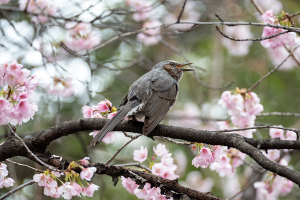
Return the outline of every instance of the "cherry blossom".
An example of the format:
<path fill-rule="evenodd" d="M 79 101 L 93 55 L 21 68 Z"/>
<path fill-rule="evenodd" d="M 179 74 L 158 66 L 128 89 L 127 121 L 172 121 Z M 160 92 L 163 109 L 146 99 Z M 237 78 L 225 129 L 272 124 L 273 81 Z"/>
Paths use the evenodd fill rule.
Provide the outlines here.
<path fill-rule="evenodd" d="M 48 84 L 43 87 L 46 89 L 47 93 L 53 95 L 57 95 L 64 98 L 67 98 L 73 95 L 75 91 L 74 84 L 73 85 L 73 80 L 72 78 L 54 77 L 54 79 L 53 84 Z"/>
<path fill-rule="evenodd" d="M 284 45 L 288 45 L 292 47 L 300 44 L 300 38 L 293 32 L 289 32 L 284 34 L 283 34 L 270 39 L 265 40 L 261 41 L 261 45 L 266 48 L 268 48 L 275 49 Z M 274 19 L 273 11 L 271 10 L 267 10 L 262 16 L 264 23 L 266 23 L 274 25 L 280 25 L 277 19 L 275 17 Z M 277 29 L 272 27 L 265 26 L 263 29 L 262 37 L 267 37 L 286 31 L 282 29 Z"/>
<path fill-rule="evenodd" d="M 104 100 L 106 101 L 100 101 L 102 102 L 98 103 L 97 107 L 100 112 L 105 112 L 110 111 L 110 106 L 111 108 L 112 104 L 109 100 Z"/>
<path fill-rule="evenodd" d="M 142 162 L 146 160 L 148 155 L 148 151 L 147 146 L 145 149 L 142 145 L 140 148 L 140 150 L 134 150 L 134 154 L 133 152 L 134 158 L 133 158 L 135 161 Z"/>
<path fill-rule="evenodd" d="M 94 175 L 94 174 L 97 170 L 97 168 L 95 167 L 87 167 L 89 168 L 85 168 L 80 172 L 80 176 L 83 180 L 84 179 L 88 181 L 91 181 L 91 179 Z"/>
<path fill-rule="evenodd" d="M 10 187 L 14 185 L 13 184 L 16 182 L 11 178 L 7 178 L 5 177 L 4 179 L 0 181 L 0 188 L 6 187 Z"/>
<path fill-rule="evenodd" d="M 0 163 L 0 180 L 2 177 L 2 180 L 4 176 L 5 178 L 8 174 L 7 165 L 2 163 Z"/>
<path fill-rule="evenodd" d="M 49 176 L 45 174 L 36 174 L 33 176 L 33 180 L 38 183 L 39 186 L 50 187 L 50 188 L 57 187 L 57 182 L 55 181 Z"/>
<path fill-rule="evenodd" d="M 65 45 L 69 48 L 74 51 L 88 50 L 100 44 L 101 42 L 101 37 L 100 33 L 99 33 L 94 30 L 92 30 L 92 28 L 91 24 L 87 23 L 68 22 L 67 24 L 66 22 L 66 28 L 69 32 L 71 37 L 67 37 L 64 41 Z"/>
<path fill-rule="evenodd" d="M 83 197 L 84 196 L 92 197 L 94 192 L 99 189 L 99 186 L 96 185 L 92 183 L 90 185 L 89 183 L 87 188 L 83 188 L 82 193 Z"/>
<path fill-rule="evenodd" d="M 234 41 L 224 37 L 221 38 L 222 43 L 227 49 L 229 53 L 235 56 L 244 56 L 248 54 L 249 50 L 249 48 L 252 44 L 252 42 L 251 41 L 241 42 Z M 253 36 L 250 30 L 249 26 L 234 26 L 232 27 L 228 26 L 224 26 L 224 33 L 229 36 L 238 39 L 242 39 L 253 38 Z"/>
<path fill-rule="evenodd" d="M 89 159 L 91 158 L 87 157 L 84 157 L 84 158 L 80 160 L 80 161 L 82 165 L 86 165 L 86 167 L 89 163 Z"/>
<path fill-rule="evenodd" d="M 215 161 L 212 153 L 210 149 L 204 147 L 200 150 L 200 154 L 192 160 L 192 164 L 197 168 L 199 167 L 206 168 L 207 166 Z"/>
<path fill-rule="evenodd" d="M 138 21 L 142 21 L 147 20 L 150 14 L 150 6 L 151 6 L 150 2 L 143 0 L 126 0 L 126 4 L 133 8 L 136 12 L 134 13 L 132 17 L 135 21 L 140 22 Z"/>
<path fill-rule="evenodd" d="M 26 9 L 27 12 L 30 13 L 35 14 L 39 14 L 36 16 L 32 16 L 32 17 L 31 21 L 34 23 L 44 23 L 48 21 L 48 17 L 43 14 L 44 13 L 48 15 L 52 15 L 53 17 L 57 11 L 57 6 L 50 1 L 48 0 L 19 0 L 19 6 L 20 10 L 24 11 Z"/>
<path fill-rule="evenodd" d="M 134 182 L 136 181 L 134 181 L 130 178 L 126 178 L 122 176 L 121 175 L 122 184 L 125 189 L 130 193 L 134 194 L 134 190 L 139 186 Z"/>
<path fill-rule="evenodd" d="M 76 189 L 69 183 L 71 182 L 67 182 L 65 183 L 61 186 L 58 189 L 58 193 L 62 194 L 62 197 L 66 199 L 70 199 L 73 197 L 71 196 L 76 196 L 78 193 Z"/>
<path fill-rule="evenodd" d="M 271 128 L 269 131 L 269 135 L 270 133 L 271 138 L 277 138 L 278 137 L 283 140 L 284 138 L 285 140 L 284 135 L 284 130 L 282 129 L 277 129 Z M 279 127 L 282 127 L 280 124 Z"/>
<path fill-rule="evenodd" d="M 20 124 L 20 125 L 24 122 L 28 122 L 34 116 L 38 109 L 37 105 L 35 103 L 31 103 L 30 100 L 34 95 L 34 91 L 38 83 L 35 77 L 30 76 L 30 71 L 26 69 L 22 69 L 23 65 L 22 65 L 15 61 L 10 62 L 12 63 L 4 63 L 0 65 L 0 84 L 2 91 L 0 94 L 0 125 L 10 123 L 13 125 Z"/>
<path fill-rule="evenodd" d="M 116 109 L 115 107 L 112 107 L 112 103 L 109 100 L 105 99 L 105 100 L 100 102 L 95 106 L 91 106 L 93 107 L 87 106 L 88 105 L 83 106 L 82 111 L 84 118 L 105 118 L 105 117 L 110 119 L 115 115 L 117 110 Z M 117 136 L 114 132 L 109 132 L 103 139 L 102 141 L 107 144 L 112 143 L 116 141 L 118 137 Z M 94 137 L 100 132 L 96 130 L 88 134 Z"/>
<path fill-rule="evenodd" d="M 285 140 L 297 140 L 297 136 L 295 132 L 291 131 L 287 131 L 286 133 L 286 137 Z"/>
<path fill-rule="evenodd" d="M 150 29 L 138 34 L 137 36 L 138 40 L 139 40 L 145 44 L 146 46 L 150 46 L 158 44 L 161 37 L 159 34 L 160 34 L 160 27 L 157 27 L 161 25 L 161 22 L 156 20 L 149 20 L 144 23 L 142 29 L 149 28 L 151 28 Z M 155 27 L 157 28 L 154 28 Z"/>
<path fill-rule="evenodd" d="M 162 156 L 168 153 L 168 151 L 165 146 L 165 145 L 160 143 L 155 147 L 153 147 L 153 149 L 154 153 L 158 156 Z"/>

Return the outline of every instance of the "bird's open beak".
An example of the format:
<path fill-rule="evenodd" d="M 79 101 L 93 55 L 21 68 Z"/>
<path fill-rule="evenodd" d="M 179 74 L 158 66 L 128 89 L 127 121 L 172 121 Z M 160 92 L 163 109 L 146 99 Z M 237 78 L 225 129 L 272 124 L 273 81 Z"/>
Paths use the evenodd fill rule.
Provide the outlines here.
<path fill-rule="evenodd" d="M 176 66 L 177 68 L 181 68 L 180 71 L 196 71 L 193 69 L 182 69 L 181 67 L 192 64 L 194 63 L 184 63 Z"/>

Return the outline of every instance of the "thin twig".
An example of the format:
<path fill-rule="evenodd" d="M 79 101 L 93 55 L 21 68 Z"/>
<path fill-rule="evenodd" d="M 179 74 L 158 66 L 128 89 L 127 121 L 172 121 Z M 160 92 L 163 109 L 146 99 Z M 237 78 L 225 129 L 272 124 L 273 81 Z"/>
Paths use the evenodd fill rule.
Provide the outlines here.
<path fill-rule="evenodd" d="M 143 169 L 147 170 L 148 172 L 152 173 L 152 170 L 149 168 L 148 168 L 144 166 L 140 164 L 142 163 L 127 163 L 129 164 L 125 164 L 113 165 L 116 166 L 123 166 L 121 167 L 133 166 Z"/>
<path fill-rule="evenodd" d="M 6 159 L 5 162 L 11 163 L 16 165 L 26 167 L 38 172 L 42 173 L 45 171 L 37 169 L 27 165 L 15 162 L 8 159 Z"/>
<path fill-rule="evenodd" d="M 162 136 L 160 137 L 170 142 L 175 144 L 188 146 L 193 144 L 196 142 L 181 142 L 167 138 L 168 137 L 162 137 Z"/>
<path fill-rule="evenodd" d="M 280 33 L 272 35 L 272 36 L 260 38 L 252 39 L 238 39 L 231 37 L 227 35 L 223 32 L 222 32 L 218 26 L 216 26 L 216 30 L 223 36 L 228 39 L 235 41 L 241 42 L 242 41 L 261 41 L 277 37 L 277 36 L 285 34 L 289 32 L 289 31 L 280 32 Z"/>
<path fill-rule="evenodd" d="M 24 142 L 15 132 L 11 127 L 7 124 L 8 127 L 15 137 L 18 138 L 26 149 L 29 154 L 34 158 L 35 158 L 37 162 L 38 162 L 42 165 L 54 171 L 61 171 L 56 168 L 52 166 L 45 163 L 41 160 L 34 154 L 33 153 Z"/>
<path fill-rule="evenodd" d="M 185 8 L 185 6 L 187 2 L 187 0 L 184 1 L 184 2 L 181 10 L 177 20 L 177 23 L 179 23 Z"/>
<path fill-rule="evenodd" d="M 215 131 L 210 131 L 216 133 L 230 132 L 241 131 L 255 129 L 279 129 L 292 131 L 296 133 L 298 135 L 299 130 L 291 129 L 292 128 L 287 128 L 279 126 L 256 126 L 252 127 L 241 128 L 231 129 L 227 129 Z"/>
<path fill-rule="evenodd" d="M 37 182 L 34 181 L 32 180 L 30 181 L 25 183 L 19 186 L 12 190 L 0 197 L 0 200 L 2 200 L 8 197 L 19 190 L 29 185 L 31 185 Z"/>
<path fill-rule="evenodd" d="M 295 16 L 300 15 L 300 11 L 295 13 L 294 14 L 285 16 L 282 18 L 278 19 L 279 21 L 286 20 L 284 19 L 295 17 Z"/>
<path fill-rule="evenodd" d="M 118 150 L 112 157 L 112 158 L 109 159 L 106 164 L 107 165 L 118 155 L 121 151 L 122 150 L 130 143 L 142 135 L 138 135 L 134 137 L 125 144 L 119 149 Z"/>
<path fill-rule="evenodd" d="M 300 117 L 300 113 L 292 113 L 286 112 L 288 113 L 276 112 L 270 112 L 268 113 L 262 113 L 257 115 L 257 117 L 272 116 L 278 116 L 293 117 Z"/>
<path fill-rule="evenodd" d="M 292 51 L 290 53 L 278 66 L 269 72 L 265 75 L 259 80 L 251 87 L 248 90 L 248 92 L 252 91 L 254 88 L 258 86 L 261 82 L 272 74 L 279 69 L 290 56 L 292 56 L 293 52 L 300 46 L 297 47 Z"/>

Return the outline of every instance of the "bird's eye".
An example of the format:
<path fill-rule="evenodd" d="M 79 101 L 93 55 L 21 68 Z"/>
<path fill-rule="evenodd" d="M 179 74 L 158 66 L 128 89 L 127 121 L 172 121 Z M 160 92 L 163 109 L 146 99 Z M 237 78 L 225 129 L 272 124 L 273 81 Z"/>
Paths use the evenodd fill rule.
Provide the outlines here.
<path fill-rule="evenodd" d="M 175 63 L 174 62 L 170 62 L 170 65 L 175 66 Z"/>

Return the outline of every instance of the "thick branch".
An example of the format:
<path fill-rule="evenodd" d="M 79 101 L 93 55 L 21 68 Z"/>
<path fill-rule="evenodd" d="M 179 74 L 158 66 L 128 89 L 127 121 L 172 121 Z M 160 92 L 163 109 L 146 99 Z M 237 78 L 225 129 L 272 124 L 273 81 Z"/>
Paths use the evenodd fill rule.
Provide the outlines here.
<path fill-rule="evenodd" d="M 117 176 L 123 176 L 127 178 L 131 178 L 136 181 L 138 185 L 142 185 L 143 186 L 145 184 L 145 180 L 150 183 L 152 187 L 160 187 L 163 194 L 168 194 L 168 192 L 172 191 L 178 193 L 179 196 L 185 194 L 192 198 L 202 200 L 220 200 L 220 198 L 214 196 L 210 193 L 205 193 L 194 190 L 183 186 L 179 184 L 177 180 L 169 180 L 152 174 L 143 172 L 141 171 L 130 169 L 119 166 L 113 166 L 105 165 L 100 163 L 96 163 L 98 164 L 92 165 L 97 168 L 96 174 L 106 174 L 112 177 L 114 181 Z"/>
<path fill-rule="evenodd" d="M 172 137 L 170 138 L 180 139 L 192 142 L 205 143 L 213 145 L 220 145 L 237 148 L 239 150 L 248 155 L 258 162 L 258 164 L 268 170 L 285 177 L 300 185 L 300 175 L 292 170 L 271 161 L 262 155 L 258 149 L 300 149 L 300 141 L 281 140 L 277 138 L 275 139 L 258 139 L 246 138 L 240 135 L 209 131 L 165 125 L 158 125 L 150 135 L 150 137 L 157 136 Z M 83 119 L 72 121 L 64 122 L 54 127 L 37 134 L 30 138 L 23 139 L 24 141 L 29 148 L 39 157 L 39 155 L 43 156 L 49 143 L 61 137 L 81 131 L 92 130 L 99 130 L 107 123 L 109 119 L 103 119 L 93 118 L 91 119 Z M 20 142 L 10 138 L 2 145 L 0 145 L 0 161 L 1 161 L 14 156 L 23 156 L 27 157 L 26 150 Z M 143 122 L 133 122 L 123 121 L 115 127 L 114 131 L 125 131 L 129 132 L 142 133 Z M 53 159 L 51 161 L 55 164 L 57 160 Z M 273 127 L 264 127 L 268 129 Z"/>

